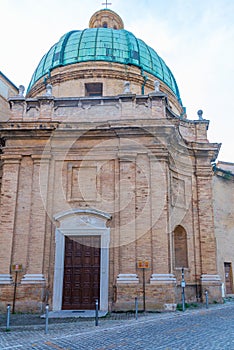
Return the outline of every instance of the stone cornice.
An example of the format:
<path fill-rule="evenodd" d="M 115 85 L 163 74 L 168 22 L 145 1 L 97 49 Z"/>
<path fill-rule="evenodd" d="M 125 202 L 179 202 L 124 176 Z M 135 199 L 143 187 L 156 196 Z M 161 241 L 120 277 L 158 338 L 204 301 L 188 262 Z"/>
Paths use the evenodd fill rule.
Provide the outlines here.
<path fill-rule="evenodd" d="M 47 122 L 35 121 L 8 121 L 6 122 L 0 122 L 0 132 L 4 131 L 23 130 L 53 130 L 57 128 L 59 123 L 54 122 L 50 122 L 46 121 Z"/>
<path fill-rule="evenodd" d="M 22 158 L 22 155 L 11 153 L 7 154 L 2 154 L 1 157 L 1 161 L 5 162 L 3 163 L 12 164 L 19 164 Z"/>
<path fill-rule="evenodd" d="M 221 145 L 221 143 L 204 143 L 192 142 L 188 144 L 189 147 L 193 152 L 197 159 L 204 159 L 204 158 L 208 159 L 210 163 L 215 161 L 218 155 Z"/>

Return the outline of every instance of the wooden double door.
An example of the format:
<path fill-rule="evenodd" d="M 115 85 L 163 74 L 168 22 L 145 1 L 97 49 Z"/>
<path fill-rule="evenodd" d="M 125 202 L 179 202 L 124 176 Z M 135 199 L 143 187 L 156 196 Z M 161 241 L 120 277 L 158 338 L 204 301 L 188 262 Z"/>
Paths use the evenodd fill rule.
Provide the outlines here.
<path fill-rule="evenodd" d="M 88 310 L 95 309 L 95 301 L 100 299 L 100 279 L 101 241 L 101 236 L 65 236 L 64 276 L 63 285 L 63 291 L 62 310 Z"/>

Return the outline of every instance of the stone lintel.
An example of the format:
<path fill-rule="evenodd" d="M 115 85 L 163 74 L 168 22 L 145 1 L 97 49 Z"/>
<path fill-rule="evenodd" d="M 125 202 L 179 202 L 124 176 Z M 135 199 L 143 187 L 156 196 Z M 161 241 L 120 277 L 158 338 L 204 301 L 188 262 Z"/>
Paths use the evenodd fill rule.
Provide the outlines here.
<path fill-rule="evenodd" d="M 137 284 L 139 283 L 139 279 L 137 275 L 135 274 L 119 274 L 117 277 L 117 284 Z"/>
<path fill-rule="evenodd" d="M 150 284 L 176 284 L 176 279 L 174 275 L 175 274 L 152 274 L 150 280 Z"/>
<path fill-rule="evenodd" d="M 25 274 L 22 279 L 21 282 L 21 284 L 43 284 L 45 283 L 45 279 L 43 274 Z"/>

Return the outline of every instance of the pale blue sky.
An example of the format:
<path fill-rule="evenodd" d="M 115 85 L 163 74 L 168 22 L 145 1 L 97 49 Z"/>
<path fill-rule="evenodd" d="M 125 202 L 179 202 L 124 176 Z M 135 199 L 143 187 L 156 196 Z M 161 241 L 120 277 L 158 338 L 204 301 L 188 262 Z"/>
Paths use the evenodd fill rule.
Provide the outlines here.
<path fill-rule="evenodd" d="M 234 39 L 234 0 L 112 0 L 110 8 L 119 14 L 125 23 L 125 28 L 133 33 L 155 49 L 172 71 L 177 81 L 183 103 L 187 110 L 188 119 L 197 119 L 197 110 L 202 109 L 204 118 L 210 119 L 209 138 L 210 142 L 222 142 L 222 147 L 218 159 L 220 160 L 234 162 Z M 0 70 L 17 86 L 21 84 L 27 86 L 33 73 L 41 58 L 62 35 L 70 30 L 86 28 L 93 13 L 103 7 L 102 1 L 94 0 L 0 0 L 0 7 L 1 19 L 0 23 L 1 41 Z"/>

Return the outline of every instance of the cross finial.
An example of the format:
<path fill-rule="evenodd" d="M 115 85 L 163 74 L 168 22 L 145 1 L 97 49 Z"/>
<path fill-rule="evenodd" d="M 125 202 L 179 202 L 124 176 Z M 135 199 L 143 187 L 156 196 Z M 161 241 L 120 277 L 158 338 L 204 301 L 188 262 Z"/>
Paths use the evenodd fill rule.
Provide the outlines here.
<path fill-rule="evenodd" d="M 102 3 L 103 6 L 104 4 L 106 9 L 108 6 L 108 5 L 112 5 L 112 3 L 108 3 L 108 0 L 106 0 L 105 3 Z"/>

